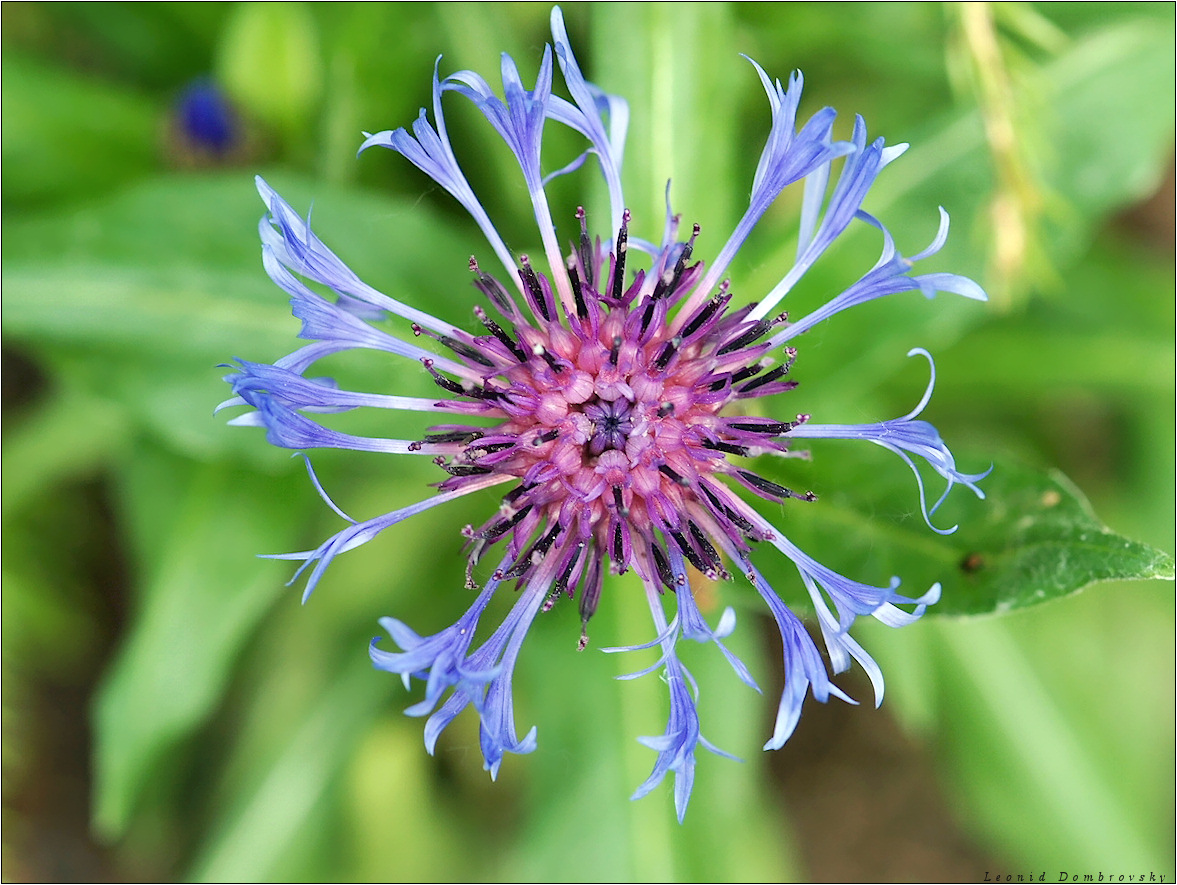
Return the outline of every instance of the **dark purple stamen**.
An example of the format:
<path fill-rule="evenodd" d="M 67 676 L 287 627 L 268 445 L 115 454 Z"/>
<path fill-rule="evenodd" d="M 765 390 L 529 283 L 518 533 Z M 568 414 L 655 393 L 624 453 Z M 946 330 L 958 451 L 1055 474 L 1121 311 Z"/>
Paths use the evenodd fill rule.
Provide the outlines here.
<path fill-rule="evenodd" d="M 609 364 L 617 367 L 621 344 L 623 339 L 618 335 L 613 338 L 611 349 L 609 355 Z"/>
<path fill-rule="evenodd" d="M 706 573 L 712 570 L 707 562 L 700 555 L 688 541 L 685 535 L 679 530 L 671 529 L 667 531 L 674 541 L 679 550 L 688 561 L 692 565 L 701 572 Z"/>
<path fill-rule="evenodd" d="M 701 444 L 705 447 L 717 451 L 744 457 L 748 457 L 750 450 L 746 447 L 735 444 L 717 440 L 704 440 Z"/>
<path fill-rule="evenodd" d="M 487 316 L 485 312 L 479 307 L 475 307 L 475 315 L 488 331 L 507 348 L 510 353 L 521 363 L 526 362 L 527 356 L 512 336 Z"/>
<path fill-rule="evenodd" d="M 689 339 L 710 320 L 722 311 L 731 298 L 730 295 L 719 296 L 717 295 L 704 305 L 684 328 L 681 334 L 684 339 Z"/>
<path fill-rule="evenodd" d="M 577 264 L 573 257 L 569 257 L 566 266 L 568 271 L 576 309 L 577 316 L 582 320 L 588 318 L 588 308 L 584 297 L 584 293 L 577 268 Z"/>
<path fill-rule="evenodd" d="M 657 369 L 662 370 L 666 369 L 670 362 L 678 351 L 682 343 L 682 336 L 676 336 L 665 344 L 662 350 L 654 361 L 654 365 Z"/>
<path fill-rule="evenodd" d="M 477 533 L 476 537 L 491 541 L 496 539 L 512 528 L 528 514 L 532 509 L 534 505 L 527 505 L 508 518 L 494 523 L 488 528 Z"/>
<path fill-rule="evenodd" d="M 543 359 L 554 372 L 559 373 L 563 371 L 564 367 L 558 363 L 555 357 L 546 349 L 539 345 L 537 345 L 535 353 Z"/>
<path fill-rule="evenodd" d="M 780 435 L 786 433 L 797 426 L 797 422 L 772 422 L 758 423 L 730 421 L 727 426 L 732 430 L 769 435 Z"/>
<path fill-rule="evenodd" d="M 469 264 L 471 271 L 478 275 L 474 282 L 475 286 L 485 295 L 503 316 L 515 319 L 519 318 L 519 312 L 513 300 L 499 281 L 492 276 L 481 271 L 474 257 L 471 257 Z"/>
<path fill-rule="evenodd" d="M 425 357 L 421 362 L 431 375 L 437 385 L 450 392 L 460 395 L 465 395 L 467 392 L 460 384 L 440 374 L 433 366 L 433 361 Z"/>
<path fill-rule="evenodd" d="M 700 225 L 696 223 L 693 227 L 693 231 L 691 237 L 687 243 L 683 244 L 680 253 L 673 270 L 669 275 L 669 280 L 665 274 L 659 281 L 652 296 L 655 300 L 659 299 L 674 291 L 680 282 L 687 262 L 692 254 L 695 241 L 701 230 Z"/>
<path fill-rule="evenodd" d="M 496 365 L 494 361 L 480 352 L 476 347 L 472 346 L 448 336 L 442 335 L 437 338 L 443 345 L 449 348 L 456 353 L 480 365 L 493 368 Z"/>
<path fill-rule="evenodd" d="M 658 470 L 669 478 L 678 485 L 684 487 L 690 487 L 690 482 L 667 464 L 660 464 Z"/>
<path fill-rule="evenodd" d="M 657 545 L 653 545 L 651 549 L 655 563 L 656 570 L 660 579 L 665 586 L 673 590 L 675 586 L 675 582 L 674 575 L 670 567 L 669 562 L 664 552 Z"/>
<path fill-rule="evenodd" d="M 625 506 L 623 501 L 622 490 L 620 486 L 613 486 L 613 495 L 617 513 L 623 518 L 627 517 L 629 514 L 629 509 Z"/>
<path fill-rule="evenodd" d="M 594 254 L 592 243 L 587 228 L 587 217 L 583 207 L 577 207 L 576 216 L 580 223 L 580 232 L 578 252 L 581 264 L 585 274 L 585 284 L 591 291 L 595 286 L 596 282 Z"/>
<path fill-rule="evenodd" d="M 816 496 L 812 491 L 801 494 L 762 477 L 749 471 L 737 470 L 736 474 L 750 487 L 767 497 L 782 501 L 791 498 L 804 500 L 812 502 L 816 500 Z"/>
<path fill-rule="evenodd" d="M 575 551 L 555 583 L 555 595 L 566 593 L 571 597 L 572 591 L 568 583 L 580 561 L 586 545 L 583 541 L 576 545 Z"/>
<path fill-rule="evenodd" d="M 526 255 L 520 255 L 521 267 L 519 273 L 528 293 L 530 302 L 535 310 L 545 322 L 551 322 L 554 315 L 554 304 L 550 303 L 539 278 Z"/>
<path fill-rule="evenodd" d="M 767 366 L 767 362 L 758 362 L 732 373 L 730 382 L 734 385 L 763 371 Z"/>
<path fill-rule="evenodd" d="M 624 291 L 624 274 L 627 250 L 628 224 L 631 216 L 627 208 L 623 213 L 622 220 L 618 233 L 616 242 L 614 271 L 611 286 L 611 294 L 614 301 L 620 302 Z"/>
<path fill-rule="evenodd" d="M 425 434 L 422 441 L 424 443 L 459 443 L 468 444 L 483 436 L 481 431 L 464 429 L 460 430 Z"/>
<path fill-rule="evenodd" d="M 778 367 L 767 373 L 755 378 L 739 388 L 739 392 L 746 393 L 761 387 L 774 381 L 788 373 L 792 366 L 786 364 Z"/>

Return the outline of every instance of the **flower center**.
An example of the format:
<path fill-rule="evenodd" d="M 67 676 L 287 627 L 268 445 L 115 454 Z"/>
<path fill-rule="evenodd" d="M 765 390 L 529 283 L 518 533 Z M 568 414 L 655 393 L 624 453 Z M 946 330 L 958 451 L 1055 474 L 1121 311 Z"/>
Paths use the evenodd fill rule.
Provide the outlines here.
<path fill-rule="evenodd" d="M 610 449 L 623 449 L 629 434 L 633 427 L 633 407 L 627 400 L 621 399 L 610 401 L 596 399 L 584 406 L 584 413 L 592 423 L 592 432 L 587 447 L 589 453 L 595 457 Z"/>
<path fill-rule="evenodd" d="M 535 578 L 550 583 L 551 599 L 580 592 L 581 617 L 586 622 L 595 610 L 606 560 L 619 573 L 635 567 L 645 578 L 676 591 L 684 561 L 714 580 L 728 575 L 714 538 L 740 545 L 766 538 L 726 482 L 734 481 L 775 502 L 802 496 L 728 461 L 767 451 L 788 452 L 785 434 L 808 417 L 793 422 L 721 414 L 724 406 L 747 396 L 763 396 L 791 389 L 795 382 L 785 380 L 796 352 L 785 347 L 786 362 L 774 368 L 765 355 L 774 346 L 763 338 L 787 317 L 751 320 L 751 307 L 726 310 L 732 297 L 724 284 L 709 298 L 683 302 L 703 276 L 702 263 L 689 264 L 699 226 L 687 241 L 658 256 L 651 272 L 637 271 L 626 284 L 627 212 L 611 254 L 592 247 L 581 211 L 581 243 L 568 258 L 569 290 L 561 302 L 555 287 L 520 255 L 519 280 L 525 312 L 505 286 L 470 262 L 477 284 L 508 323 L 502 327 L 480 308 L 474 311 L 489 335 L 454 338 L 413 326 L 415 334 L 431 334 L 459 359 L 446 367 L 428 357 L 422 362 L 440 387 L 463 398 L 460 411 L 499 418 L 494 426 L 440 425 L 415 446 L 436 446 L 436 463 L 452 476 L 438 485 L 445 492 L 487 482 L 488 475 L 518 478 L 494 516 L 479 528 L 469 526 L 468 585 L 476 586 L 472 570 L 488 547 L 504 540 L 509 563 L 497 578 Z"/>

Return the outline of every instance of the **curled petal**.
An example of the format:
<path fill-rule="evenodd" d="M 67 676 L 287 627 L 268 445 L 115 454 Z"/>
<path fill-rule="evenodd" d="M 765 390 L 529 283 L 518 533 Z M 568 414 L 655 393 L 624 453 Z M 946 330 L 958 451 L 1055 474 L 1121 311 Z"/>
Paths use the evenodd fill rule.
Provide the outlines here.
<path fill-rule="evenodd" d="M 768 340 L 772 346 L 780 345 L 843 310 L 889 295 L 905 291 L 918 290 L 929 299 L 942 291 L 961 295 L 974 300 L 988 300 L 984 290 L 970 278 L 948 273 L 934 273 L 917 276 L 909 275 L 916 261 L 935 253 L 946 237 L 948 225 L 948 214 L 941 208 L 941 222 L 940 231 L 930 247 L 912 258 L 905 258 L 897 252 L 892 236 L 880 222 L 865 212 L 859 211 L 854 215 L 882 231 L 884 239 L 884 249 L 875 267 L 839 295 L 817 310 L 789 325 Z"/>
<path fill-rule="evenodd" d="M 486 770 L 490 772 L 492 779 L 496 778 L 504 753 L 526 754 L 534 751 L 537 745 L 537 729 L 533 726 L 522 739 L 517 738 L 514 718 L 512 684 L 513 671 L 525 636 L 544 598 L 546 587 L 530 591 L 517 603 L 518 614 L 505 651 L 499 665 L 500 671 L 491 682 L 481 715 L 480 742 Z"/>
<path fill-rule="evenodd" d="M 659 784 L 669 771 L 675 774 L 674 799 L 677 816 L 680 823 L 684 820 L 693 786 L 695 763 L 695 748 L 699 744 L 714 754 L 739 761 L 736 757 L 718 748 L 701 735 L 695 700 L 685 683 L 690 676 L 675 657 L 668 659 L 665 678 L 670 692 L 670 713 L 665 733 L 659 736 L 638 738 L 639 742 L 657 752 L 658 757 L 651 773 L 630 798 L 634 801 L 645 796 Z"/>
<path fill-rule="evenodd" d="M 501 71 L 504 99 L 499 99 L 484 78 L 472 71 L 460 71 L 447 77 L 440 86 L 443 91 L 455 91 L 469 99 L 483 114 L 510 147 L 520 165 L 532 202 L 552 277 L 566 313 L 570 315 L 575 309 L 573 293 L 556 236 L 555 227 L 544 191 L 540 157 L 544 123 L 549 114 L 553 69 L 551 46 L 546 46 L 534 88 L 529 91 L 524 85 L 514 61 L 505 53 L 501 55 Z"/>
<path fill-rule="evenodd" d="M 679 822 L 683 822 L 693 785 L 696 747 L 699 743 L 713 753 L 733 759 L 737 758 L 710 743 L 701 734 L 695 698 L 687 686 L 687 680 L 694 684 L 689 672 L 679 662 L 674 650 L 675 637 L 671 634 L 663 643 L 665 670 L 664 678 L 668 686 L 670 695 L 670 714 L 665 732 L 659 736 L 638 738 L 639 742 L 657 752 L 658 756 L 650 776 L 640 785 L 631 798 L 635 800 L 644 797 L 659 784 L 668 772 L 675 772 L 674 799 Z M 667 633 L 667 625 L 656 591 L 647 583 L 647 597 L 659 635 Z"/>
<path fill-rule="evenodd" d="M 799 720 L 803 703 L 807 693 L 811 693 L 816 700 L 825 704 L 833 696 L 852 704 L 856 702 L 830 681 L 824 662 L 815 644 L 798 618 L 780 598 L 760 572 L 753 566 L 747 556 L 730 544 L 725 544 L 725 550 L 741 567 L 746 577 L 769 607 L 781 635 L 783 654 L 784 684 L 771 739 L 764 746 L 765 750 L 780 749 L 793 733 Z"/>
<path fill-rule="evenodd" d="M 916 419 L 930 399 L 935 383 L 935 368 L 931 355 L 921 347 L 909 351 L 908 356 L 922 355 L 929 361 L 931 378 L 924 394 L 915 409 L 902 417 L 872 424 L 847 425 L 806 423 L 793 428 L 787 435 L 793 438 L 855 439 L 870 441 L 897 454 L 911 469 L 916 479 L 920 498 L 921 511 L 928 526 L 941 535 L 955 532 L 957 525 L 942 530 L 932 524 L 931 517 L 947 497 L 953 485 L 959 483 L 968 488 L 982 500 L 986 496 L 977 484 L 991 472 L 992 468 L 978 474 L 964 474 L 957 469 L 952 454 L 933 425 L 925 421 Z M 947 481 L 947 486 L 937 501 L 929 508 L 922 476 L 908 454 L 920 457 Z"/>
<path fill-rule="evenodd" d="M 332 560 L 339 554 L 363 545 L 391 526 L 433 507 L 478 490 L 503 482 L 502 478 L 491 476 L 480 478 L 458 490 L 443 492 L 417 503 L 365 521 L 352 524 L 335 535 L 314 550 L 283 554 L 266 554 L 261 558 L 304 561 L 288 584 L 293 584 L 313 562 L 314 566 L 303 594 L 303 602 L 307 600 Z"/>
<path fill-rule="evenodd" d="M 659 646 L 664 651 L 657 661 L 649 666 L 633 672 L 620 675 L 614 678 L 625 681 L 638 678 L 654 672 L 664 665 L 671 652 L 666 649 L 672 650 L 676 641 L 680 625 L 677 616 L 658 633 L 656 637 L 648 642 L 623 646 L 604 647 L 601 652 L 611 654 L 623 652 L 638 651 Z"/>
<path fill-rule="evenodd" d="M 496 778 L 504 754 L 510 752 L 519 754 L 530 753 L 537 747 L 535 727 L 520 740 L 517 736 L 514 721 L 511 685 L 514 667 L 524 639 L 550 585 L 550 575 L 528 585 L 501 625 L 483 645 L 455 668 L 462 678 L 455 693 L 427 720 L 424 736 L 427 749 L 432 755 L 439 735 L 467 705 L 473 703 L 480 714 L 480 742 L 486 769 Z M 484 682 L 487 687 L 483 696 L 481 686 Z"/>
<path fill-rule="evenodd" d="M 625 207 L 620 178 L 623 152 L 629 115 L 627 102 L 619 96 L 607 94 L 584 78 L 570 44 L 560 8 L 554 7 L 551 14 L 551 27 L 557 58 L 567 86 L 575 102 L 575 107 L 557 98 L 553 99 L 548 113 L 551 117 L 579 131 L 589 139 L 598 158 L 603 176 L 609 189 L 611 210 L 611 229 L 616 231 L 620 227 Z M 609 121 L 607 133 L 603 117 Z"/>
<path fill-rule="evenodd" d="M 409 306 L 368 286 L 331 250 L 310 230 L 309 219 L 302 219 L 283 198 L 267 184 L 260 175 L 255 180 L 258 191 L 269 210 L 269 215 L 262 219 L 259 228 L 263 246 L 268 248 L 277 262 L 295 273 L 330 287 L 343 297 L 342 305 L 353 312 L 372 316 L 374 312 L 387 311 L 443 334 L 452 335 L 457 331 L 455 327 L 425 312 Z M 273 278 L 275 273 L 267 266 Z"/>
<path fill-rule="evenodd" d="M 420 716 L 431 712 L 444 692 L 452 686 L 458 686 L 480 709 L 485 685 L 499 673 L 496 667 L 480 670 L 466 666 L 466 656 L 482 614 L 498 587 L 499 581 L 493 580 L 488 583 L 466 614 L 450 627 L 427 638 L 422 638 L 401 621 L 388 617 L 380 619 L 380 623 L 403 652 L 391 652 L 377 648 L 378 638 L 371 642 L 369 652 L 375 668 L 401 675 L 407 689 L 411 676 L 426 680 L 425 700 L 405 710 L 409 715 Z"/>
<path fill-rule="evenodd" d="M 358 522 L 351 517 L 339 507 L 327 493 L 320 482 L 308 456 L 304 453 L 300 452 L 296 452 L 291 457 L 301 457 L 303 460 L 313 485 L 320 496 L 334 512 L 347 522 L 354 525 Z"/>
<path fill-rule="evenodd" d="M 494 127 L 516 156 L 529 187 L 538 189 L 542 177 L 540 173 L 540 154 L 543 126 L 551 93 L 552 79 L 552 55 L 550 47 L 546 47 L 534 89 L 527 90 L 514 62 L 505 52 L 501 57 L 501 70 L 505 101 L 498 98 L 482 76 L 472 71 L 460 71 L 447 77 L 440 86 L 443 91 L 456 91 L 472 101 Z"/>
<path fill-rule="evenodd" d="M 896 592 L 900 582 L 896 576 L 886 587 L 867 584 L 844 577 L 811 558 L 778 532 L 770 542 L 789 558 L 807 583 L 812 582 L 825 591 L 839 613 L 838 630 L 845 633 L 858 616 L 869 615 L 892 627 L 905 626 L 920 618 L 928 606 L 939 600 L 939 584 L 919 597 L 911 598 Z M 913 605 L 914 609 L 910 612 L 899 609 L 899 605 Z M 822 600 L 820 595 L 815 595 L 815 602 Z"/>
<path fill-rule="evenodd" d="M 435 63 L 433 75 L 433 106 L 436 129 L 429 123 L 426 110 L 422 108 L 410 134 L 403 128 L 368 134 L 359 150 L 360 154 L 371 146 L 381 146 L 398 152 L 452 195 L 475 220 L 510 276 L 514 272 L 515 261 L 462 172 L 455 156 L 449 139 L 441 106 L 442 86 L 438 76 L 439 56 Z"/>
<path fill-rule="evenodd" d="M 853 151 L 855 146 L 846 142 L 831 142 L 831 131 L 836 113 L 831 107 L 824 108 L 807 121 L 798 132 L 795 128 L 798 108 L 803 88 L 803 78 L 799 72 L 793 72 L 786 90 L 778 80 L 773 81 L 755 61 L 748 59 L 756 69 L 768 97 L 772 113 L 772 122 L 768 138 L 760 157 L 754 178 L 748 208 L 728 241 L 721 250 L 684 308 L 684 313 L 693 310 L 710 294 L 757 223 L 785 187 L 804 178 L 836 158 Z"/>
<path fill-rule="evenodd" d="M 751 319 L 760 319 L 770 314 L 778 303 L 856 217 L 870 188 L 885 165 L 905 151 L 906 144 L 886 148 L 881 137 L 867 145 L 865 121 L 857 116 L 851 144 L 853 148 L 847 157 L 823 215 L 821 209 L 831 166 L 825 162 L 806 177 L 797 260 L 790 270 L 749 315 Z"/>

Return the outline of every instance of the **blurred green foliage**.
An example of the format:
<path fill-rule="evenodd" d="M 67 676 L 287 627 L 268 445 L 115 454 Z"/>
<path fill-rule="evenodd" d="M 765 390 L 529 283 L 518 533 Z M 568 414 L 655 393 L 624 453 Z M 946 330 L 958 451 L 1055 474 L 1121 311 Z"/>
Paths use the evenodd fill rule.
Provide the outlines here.
<path fill-rule="evenodd" d="M 635 662 L 575 649 L 576 613 L 558 607 L 531 632 L 515 682 L 519 722 L 539 724 L 540 750 L 508 761 L 492 786 L 475 754 L 476 724 L 463 716 L 428 758 L 399 683 L 371 670 L 363 648 L 386 613 L 433 633 L 462 611 L 459 526 L 481 519 L 493 496 L 429 512 L 338 561 L 305 610 L 284 566 L 253 555 L 313 546 L 338 526 L 294 460 L 210 413 L 226 394 L 217 365 L 234 356 L 270 361 L 294 348 L 296 325 L 260 266 L 253 173 L 262 172 L 366 282 L 459 323 L 471 318 L 466 257 L 481 249 L 475 227 L 408 163 L 381 151 L 354 158 L 362 132 L 407 125 L 428 100 L 432 64 L 493 74 L 503 50 L 530 76 L 547 35 L 548 8 L 538 4 L 31 4 L 3 5 L 4 562 L 3 566 L 5 879 L 748 881 L 825 877 L 832 851 L 862 877 L 958 879 L 1002 869 L 1173 873 L 1174 604 L 1170 585 L 1113 583 L 1003 619 L 928 618 L 899 632 L 864 623 L 860 636 L 888 675 L 888 705 L 918 766 L 935 766 L 943 800 L 970 853 L 928 873 L 918 864 L 942 847 L 903 832 L 900 814 L 935 816 L 937 806 L 883 792 L 816 829 L 813 796 L 783 793 L 761 747 L 777 698 L 771 677 L 764 698 L 738 688 L 717 659 L 687 659 L 701 682 L 703 732 L 746 764 L 703 758 L 686 825 L 675 825 L 666 786 L 639 804 L 625 801 L 654 760 L 633 738 L 662 731 L 664 698 L 656 679 L 615 683 Z M 907 350 L 921 345 L 935 353 L 940 382 L 928 413 L 967 471 L 996 465 L 983 503 L 955 491 L 938 523 L 962 528 L 944 540 L 922 525 L 911 475 L 890 454 L 815 443 L 812 460 L 776 467 L 822 500 L 773 515 L 798 543 L 840 572 L 874 583 L 898 573 L 912 589 L 943 582 L 942 615 L 997 613 L 1104 581 L 1171 575 L 1174 525 L 1173 6 L 1166 4 L 1048 4 L 604 4 L 566 7 L 572 40 L 591 78 L 628 99 L 633 113 L 625 177 L 637 231 L 659 228 L 668 177 L 676 210 L 703 225 L 700 255 L 722 242 L 745 202 L 769 114 L 746 53 L 776 76 L 806 72 L 805 111 L 836 106 L 842 135 L 861 112 L 874 133 L 913 147 L 886 171 L 867 202 L 911 255 L 934 235 L 938 204 L 951 211 L 954 234 L 934 265 L 975 276 L 994 296 L 989 306 L 907 293 L 867 305 L 805 334 L 796 371 L 804 384 L 774 406 L 831 421 L 874 421 L 907 413 L 926 383 Z M 469 109 L 454 104 L 448 122 L 476 189 L 511 245 L 535 242 L 534 222 L 513 159 Z M 375 515 L 419 499 L 435 476 L 419 461 L 326 451 L 314 459 L 321 478 L 349 513 Z M 736 296 L 754 299 L 790 266 L 800 194 L 784 194 L 732 268 Z M 184 139 L 174 103 L 188 82 L 211 74 L 236 102 L 241 137 L 231 151 L 215 156 Z M 798 314 L 820 304 L 876 260 L 878 239 L 866 228 L 847 235 L 790 297 Z M 635 584 L 614 581 L 594 623 L 594 647 L 647 640 Z M 714 592 L 742 614 L 732 645 L 763 675 L 780 669 L 757 608 L 739 581 Z M 342 363 L 339 374 L 371 390 L 428 395 L 423 374 L 374 358 Z M 870 743 L 834 760 L 802 753 L 809 714 L 782 755 L 794 766 L 880 766 Z M 603 198 L 582 174 L 552 185 L 557 219 Z M 581 149 L 552 125 L 544 161 L 556 169 Z M 889 838 L 882 854 L 854 847 L 855 818 Z M 797 580 L 766 551 L 758 559 L 790 599 Z M 413 416 L 390 416 L 377 435 L 420 434 Z"/>

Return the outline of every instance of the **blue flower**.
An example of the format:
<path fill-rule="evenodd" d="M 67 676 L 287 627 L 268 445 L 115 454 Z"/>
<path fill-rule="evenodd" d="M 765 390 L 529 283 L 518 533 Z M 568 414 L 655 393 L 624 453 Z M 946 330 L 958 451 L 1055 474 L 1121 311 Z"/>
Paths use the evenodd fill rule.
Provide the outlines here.
<path fill-rule="evenodd" d="M 432 80 L 432 119 L 424 108 L 411 128 L 368 134 L 360 149 L 379 146 L 403 155 L 470 213 L 505 272 L 497 277 L 470 259 L 474 283 L 498 318 L 476 306 L 479 334 L 389 297 L 360 280 L 273 189 L 257 180 L 268 213 L 261 223 L 264 269 L 289 296 L 305 345 L 271 365 L 238 359 L 227 379 L 235 395 L 221 405 L 250 407 L 232 423 L 265 427 L 271 444 L 295 449 L 336 448 L 430 456 L 445 474 L 435 494 L 407 507 L 358 522 L 336 507 L 310 471 L 317 491 L 349 525 L 315 549 L 276 557 L 301 561 L 310 594 L 333 559 L 425 509 L 495 486 L 505 487 L 500 508 L 479 528 L 468 527 L 467 587 L 477 589 L 483 554 L 500 547 L 499 562 L 468 611 L 453 626 L 425 638 L 394 617 L 380 620 L 399 651 L 374 640 L 369 651 L 375 667 L 424 683 L 424 697 L 406 712 L 426 717 L 425 742 L 431 753 L 441 732 L 468 706 L 480 716 L 482 753 L 493 777 L 506 753 L 528 753 L 536 748 L 536 728 L 517 737 L 511 683 L 523 641 L 537 616 L 565 598 L 578 601 L 583 649 L 589 622 L 605 594 L 605 572 L 636 572 L 644 586 L 655 633 L 651 642 L 606 651 L 659 650 L 657 662 L 625 679 L 661 671 L 670 693 L 670 717 L 663 735 L 639 739 L 658 754 L 652 772 L 633 797 L 644 796 L 672 772 L 677 817 L 687 813 L 698 746 L 726 756 L 701 735 L 697 686 L 677 655 L 680 639 L 716 646 L 745 686 L 760 691 L 748 667 L 723 643 L 736 627 L 731 607 L 710 627 L 692 593 L 691 570 L 717 581 L 739 573 L 765 602 L 782 636 L 784 685 L 768 750 L 782 747 L 797 726 L 805 696 L 853 702 L 830 678 L 858 662 L 883 700 L 881 669 L 848 631 L 861 615 L 896 628 L 915 621 L 940 597 L 939 584 L 918 595 L 903 595 L 898 577 L 881 587 L 847 578 L 806 555 L 733 488 L 773 502 L 817 500 L 754 473 L 746 459 L 760 455 L 790 456 L 796 439 L 860 439 L 894 451 L 914 472 L 927 525 L 944 497 L 929 507 L 915 455 L 947 481 L 980 493 L 981 474 L 962 474 L 934 426 L 917 418 L 931 396 L 935 375 L 915 410 L 900 418 L 853 426 L 729 413 L 732 402 L 787 392 L 800 334 L 843 309 L 905 290 L 986 298 L 974 281 L 951 273 L 915 273 L 915 265 L 941 248 L 949 231 L 947 213 L 931 246 L 911 258 L 901 256 L 884 225 L 861 208 L 872 183 L 906 148 L 870 139 L 860 117 L 848 142 L 831 138 L 835 112 L 827 107 L 802 122 L 800 73 L 784 86 L 753 62 L 770 102 L 772 124 L 754 176 L 747 210 L 712 262 L 693 261 L 700 228 L 683 240 L 670 213 L 658 241 L 632 237 L 620 178 L 629 113 L 623 98 L 606 94 L 583 77 L 557 7 L 534 86 L 527 87 L 512 58 L 502 57 L 502 96 L 471 70 Z M 449 92 L 473 103 L 514 153 L 529 193 L 545 255 L 542 265 L 510 251 L 461 169 L 446 129 L 441 100 Z M 759 303 L 733 307 L 725 273 L 755 225 L 785 188 L 798 183 L 804 188 L 797 259 Z M 857 281 L 813 313 L 788 323 L 776 305 L 855 220 L 882 232 L 882 257 Z M 380 351 L 417 364 L 441 389 L 437 399 L 343 390 L 332 380 L 306 374 L 318 359 L 347 350 Z M 575 246 L 562 253 L 545 190 L 549 180 L 580 168 L 594 158 L 610 194 L 610 225 L 594 240 L 584 210 L 577 210 Z M 319 417 L 362 407 L 463 416 L 412 439 L 362 437 L 330 429 Z M 813 603 L 829 665 L 807 630 L 752 563 L 753 547 L 767 542 L 792 562 Z M 586 148 L 571 164 L 545 174 L 541 150 L 546 125 L 564 126 L 586 138 Z M 479 645 L 475 641 L 489 604 L 509 581 L 520 591 L 507 617 Z M 572 100 L 552 93 L 557 66 Z M 312 291 L 304 279 L 332 290 L 334 301 Z M 628 269 L 631 246 L 648 259 Z M 676 604 L 669 622 L 663 607 L 669 594 Z M 392 316 L 382 329 L 369 321 Z"/>
<path fill-rule="evenodd" d="M 193 149 L 210 152 L 213 156 L 223 157 L 240 141 L 241 133 L 236 115 L 225 93 L 209 78 L 200 78 L 188 84 L 176 100 L 176 116 L 179 133 Z"/>

